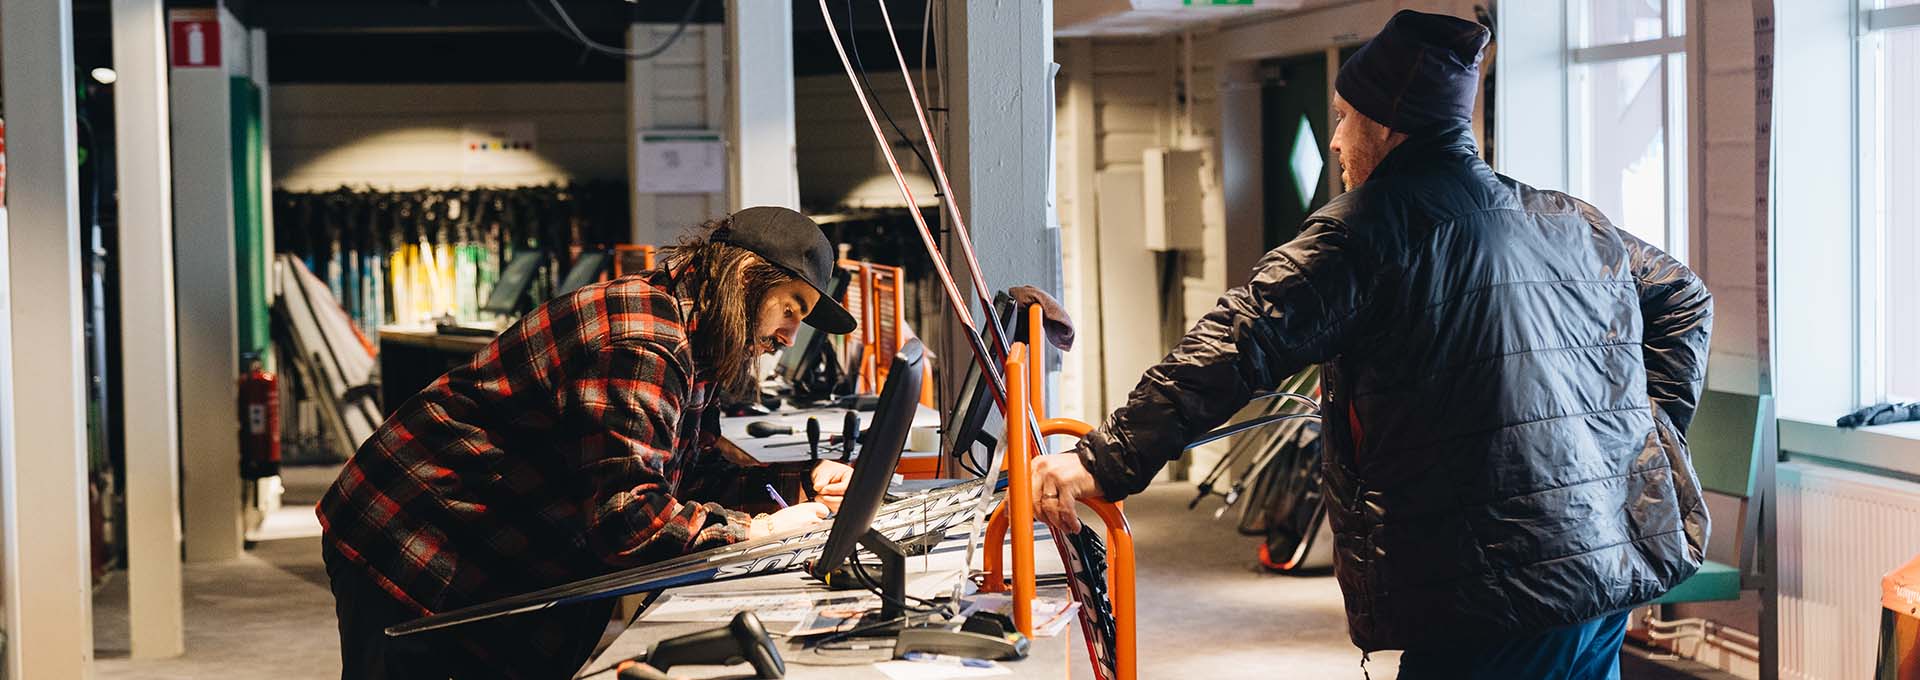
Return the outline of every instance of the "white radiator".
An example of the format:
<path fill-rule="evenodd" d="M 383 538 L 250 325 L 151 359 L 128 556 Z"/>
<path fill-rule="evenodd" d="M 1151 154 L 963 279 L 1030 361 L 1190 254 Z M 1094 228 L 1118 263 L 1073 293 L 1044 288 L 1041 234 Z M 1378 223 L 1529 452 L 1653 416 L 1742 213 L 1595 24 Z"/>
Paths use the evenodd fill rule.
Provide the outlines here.
<path fill-rule="evenodd" d="M 1778 542 L 1780 573 L 1779 621 L 1781 677 L 1826 680 L 1859 680 L 1873 677 L 1880 619 L 1880 581 L 1884 574 L 1920 554 L 1920 484 L 1806 463 L 1782 463 L 1777 470 L 1780 498 Z"/>

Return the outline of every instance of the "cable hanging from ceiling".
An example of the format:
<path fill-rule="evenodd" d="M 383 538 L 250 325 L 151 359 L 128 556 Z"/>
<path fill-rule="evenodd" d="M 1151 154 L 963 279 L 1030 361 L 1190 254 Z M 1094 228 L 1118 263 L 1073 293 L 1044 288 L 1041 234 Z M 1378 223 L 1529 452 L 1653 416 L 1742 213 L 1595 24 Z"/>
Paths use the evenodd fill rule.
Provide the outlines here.
<path fill-rule="evenodd" d="M 704 4 L 706 0 L 692 0 L 672 32 L 659 44 L 645 50 L 633 50 L 601 43 L 590 38 L 578 25 L 559 0 L 545 0 L 559 20 L 558 25 L 539 4 L 539 0 L 526 0 L 527 5 L 544 24 L 590 51 L 601 55 L 635 61 L 649 60 L 662 54 L 679 40 Z"/>

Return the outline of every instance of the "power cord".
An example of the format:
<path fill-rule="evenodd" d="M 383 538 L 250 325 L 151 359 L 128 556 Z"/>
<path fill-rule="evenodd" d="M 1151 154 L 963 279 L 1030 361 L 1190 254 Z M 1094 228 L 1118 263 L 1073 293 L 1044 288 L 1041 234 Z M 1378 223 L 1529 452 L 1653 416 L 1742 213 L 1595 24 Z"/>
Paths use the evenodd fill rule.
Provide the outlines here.
<path fill-rule="evenodd" d="M 973 444 L 978 442 L 970 442 L 957 451 L 958 463 L 962 470 L 971 474 L 978 478 L 983 478 L 988 476 L 983 468 L 983 464 L 979 462 L 973 451 Z"/>
<path fill-rule="evenodd" d="M 858 37 L 855 28 L 853 0 L 846 0 L 848 35 L 848 45 L 852 62 L 854 63 L 856 72 L 867 92 L 873 93 L 873 103 L 903 143 L 907 144 L 929 176 L 934 174 L 933 167 L 921 152 L 918 145 L 913 143 L 902 128 L 889 113 L 882 99 L 867 77 L 867 70 L 862 61 L 858 45 Z M 944 195 L 936 187 L 935 198 L 945 200 Z M 909 88 L 914 87 L 910 81 L 904 84 Z"/>
<path fill-rule="evenodd" d="M 886 602 L 900 606 L 904 610 L 914 613 L 929 614 L 944 610 L 945 606 L 936 600 L 916 597 L 903 594 L 898 599 L 889 597 L 881 586 L 872 578 L 859 558 L 859 552 L 856 551 L 848 556 L 848 561 L 857 580 L 868 590 Z"/>
<path fill-rule="evenodd" d="M 885 642 L 866 647 L 838 646 L 838 643 L 865 632 L 882 629 L 896 624 L 907 624 L 910 618 L 903 616 L 885 620 L 860 624 L 848 630 L 834 632 L 822 638 L 808 649 L 812 654 L 794 656 L 787 659 L 788 664 L 819 667 L 866 666 L 883 659 L 875 659 L 868 655 L 863 655 L 858 658 L 844 657 L 838 658 L 826 655 L 827 651 L 846 651 L 887 650 L 890 658 L 892 642 Z M 865 616 L 877 613 L 879 609 L 869 609 L 861 612 L 861 621 Z"/>
<path fill-rule="evenodd" d="M 602 55 L 636 61 L 648 60 L 658 56 L 674 45 L 684 33 L 706 0 L 693 0 L 671 34 L 659 44 L 646 50 L 636 51 L 596 42 L 584 33 L 558 0 L 546 0 L 566 30 L 561 30 L 533 0 L 526 0 L 529 7 L 549 28 L 561 33 L 591 51 Z"/>

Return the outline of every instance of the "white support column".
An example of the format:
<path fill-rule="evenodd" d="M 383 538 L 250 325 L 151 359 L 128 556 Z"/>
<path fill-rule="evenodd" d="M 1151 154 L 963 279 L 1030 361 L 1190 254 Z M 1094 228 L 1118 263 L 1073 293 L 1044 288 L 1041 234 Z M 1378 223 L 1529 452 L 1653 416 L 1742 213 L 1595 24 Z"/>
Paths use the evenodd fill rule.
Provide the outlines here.
<path fill-rule="evenodd" d="M 950 89 L 949 135 L 942 149 L 948 152 L 950 177 L 968 223 L 987 285 L 996 290 L 1023 283 L 1049 287 L 1061 263 L 1047 230 L 1048 177 L 1052 140 L 1050 122 L 1056 108 L 1048 85 L 1053 57 L 1052 0 L 968 0 L 946 4 L 948 39 L 942 54 Z M 945 248 L 957 277 L 966 269 L 959 249 Z M 943 354 L 946 359 L 970 360 L 966 351 Z"/>
<path fill-rule="evenodd" d="M 751 206 L 772 205 L 799 209 L 796 156 L 792 4 L 785 0 L 749 0 L 727 3 L 726 27 L 730 57 L 727 62 L 729 118 L 727 136 L 730 143 L 729 162 L 733 172 L 732 211 Z"/>
<path fill-rule="evenodd" d="M 949 95 L 945 137 L 942 146 L 956 201 L 967 221 L 989 295 L 1015 285 L 1035 285 L 1059 297 L 1061 264 L 1059 227 L 1051 207 L 1055 108 L 1052 0 L 966 0 L 945 5 L 946 38 L 940 52 Z M 962 376 L 974 357 L 954 314 L 946 314 L 939 340 L 942 375 Z M 957 232 L 950 232 L 941 246 L 961 291 L 973 290 Z M 967 303 L 977 323 L 989 323 L 976 302 Z M 1049 373 L 1057 375 L 1059 353 L 1049 354 Z M 1059 381 L 1050 374 L 1047 384 L 1056 387 Z"/>
<path fill-rule="evenodd" d="M 177 297 L 180 415 L 185 556 L 188 562 L 211 562 L 240 557 L 243 543 L 237 412 L 238 347 L 234 197 L 229 69 L 233 62 L 245 62 L 244 50 L 235 50 L 224 25 L 219 36 L 208 36 L 204 49 L 217 50 L 217 66 L 171 68 L 171 93 L 176 277 L 177 288 L 191 293 Z M 173 10 L 174 21 L 188 12 L 227 14 L 223 8 L 208 10 Z"/>
<path fill-rule="evenodd" d="M 126 504 L 131 655 L 137 659 L 167 658 L 184 653 L 178 428 L 179 406 L 173 256 L 172 196 L 167 83 L 167 35 L 164 0 L 114 0 L 112 8 L 115 85 L 116 147 L 119 194 L 120 329 L 125 402 L 140 407 L 120 410 L 126 438 Z"/>
<path fill-rule="evenodd" d="M 86 378 L 82 350 L 81 235 L 79 227 L 71 8 L 65 0 L 0 0 L 0 88 L 5 91 L 10 164 L 1 295 L 0 362 L 0 534 L 4 534 L 4 573 L 0 596 L 5 608 L 6 676 L 13 678 L 86 678 L 92 659 L 90 555 L 87 456 L 82 387 Z"/>

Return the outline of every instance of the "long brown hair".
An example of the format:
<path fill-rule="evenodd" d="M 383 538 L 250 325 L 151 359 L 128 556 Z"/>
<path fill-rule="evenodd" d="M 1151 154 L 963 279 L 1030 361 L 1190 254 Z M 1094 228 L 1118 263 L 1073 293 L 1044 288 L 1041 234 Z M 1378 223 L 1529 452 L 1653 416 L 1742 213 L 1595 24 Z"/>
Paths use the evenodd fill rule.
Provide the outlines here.
<path fill-rule="evenodd" d="M 733 244 L 711 242 L 712 233 L 730 223 L 725 218 L 700 225 L 665 257 L 665 267 L 673 280 L 673 293 L 683 301 L 692 303 L 693 309 L 689 320 L 691 348 L 697 369 L 703 371 L 725 395 L 739 401 L 753 397 L 756 378 L 753 364 L 759 353 L 759 338 L 753 337 L 754 317 L 770 289 L 798 277 Z"/>

